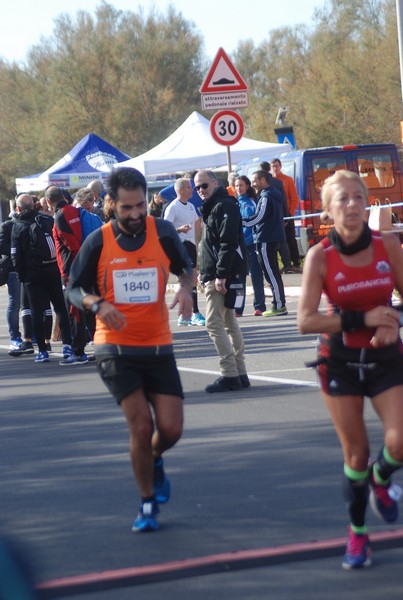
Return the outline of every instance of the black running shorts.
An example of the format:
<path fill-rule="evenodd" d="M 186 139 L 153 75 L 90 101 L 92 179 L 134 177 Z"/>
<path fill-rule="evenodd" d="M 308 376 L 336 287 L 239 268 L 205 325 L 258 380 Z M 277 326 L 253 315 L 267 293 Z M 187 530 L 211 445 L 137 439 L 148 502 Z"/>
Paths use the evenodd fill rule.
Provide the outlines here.
<path fill-rule="evenodd" d="M 325 393 L 331 396 L 337 396 L 348 395 L 374 397 L 390 388 L 403 385 L 403 359 L 400 355 L 387 361 L 361 360 L 358 356 L 354 359 L 342 360 L 330 356 L 317 367 L 321 388 Z"/>
<path fill-rule="evenodd" d="M 118 404 L 126 397 L 138 389 L 143 389 L 146 395 L 151 393 L 177 396 L 183 398 L 183 391 L 175 359 L 173 354 L 155 356 L 109 356 L 101 355 L 96 358 L 98 370 L 103 381 Z"/>

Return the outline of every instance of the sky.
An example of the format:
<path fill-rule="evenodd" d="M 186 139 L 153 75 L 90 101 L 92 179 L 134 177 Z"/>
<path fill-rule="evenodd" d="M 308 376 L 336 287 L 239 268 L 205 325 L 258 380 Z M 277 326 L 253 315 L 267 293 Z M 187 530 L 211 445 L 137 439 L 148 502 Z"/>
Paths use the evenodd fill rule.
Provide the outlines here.
<path fill-rule="evenodd" d="M 253 39 L 256 45 L 267 39 L 269 31 L 280 27 L 301 24 L 310 26 L 315 8 L 323 8 L 326 0 L 137 0 L 107 0 L 116 9 L 138 12 L 139 6 L 143 7 L 146 15 L 153 6 L 158 12 L 164 14 L 168 5 L 172 4 L 177 12 L 181 12 L 186 20 L 193 21 L 204 38 L 206 55 L 213 60 L 219 48 L 223 48 L 227 54 L 231 54 L 241 40 Z M 41 36 L 50 37 L 54 27 L 54 19 L 64 12 L 74 18 L 80 9 L 93 14 L 102 0 L 14 0 L 3 5 L 0 18 L 0 57 L 8 61 L 24 62 L 29 49 L 41 41 Z"/>

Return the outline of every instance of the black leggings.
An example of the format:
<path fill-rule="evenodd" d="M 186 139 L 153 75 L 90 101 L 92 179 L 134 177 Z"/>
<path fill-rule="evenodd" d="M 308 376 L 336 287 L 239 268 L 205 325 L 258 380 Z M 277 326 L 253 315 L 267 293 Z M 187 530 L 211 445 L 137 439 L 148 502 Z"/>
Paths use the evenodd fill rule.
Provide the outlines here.
<path fill-rule="evenodd" d="M 59 269 L 52 269 L 40 271 L 31 271 L 24 282 L 24 287 L 28 297 L 31 310 L 32 324 L 34 334 L 36 338 L 39 350 L 42 352 L 46 350 L 44 320 L 44 313 L 49 305 L 49 300 L 52 304 L 55 312 L 58 315 L 63 344 L 71 345 L 71 336 L 70 325 L 64 298 Z"/>

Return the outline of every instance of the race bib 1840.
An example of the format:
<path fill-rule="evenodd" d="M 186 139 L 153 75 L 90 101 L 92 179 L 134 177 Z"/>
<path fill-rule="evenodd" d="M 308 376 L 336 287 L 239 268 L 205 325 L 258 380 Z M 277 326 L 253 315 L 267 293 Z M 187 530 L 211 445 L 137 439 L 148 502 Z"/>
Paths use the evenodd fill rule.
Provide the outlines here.
<path fill-rule="evenodd" d="M 158 297 L 158 271 L 156 267 L 142 269 L 113 270 L 113 276 L 114 299 L 116 304 L 135 303 L 153 303 L 157 301 Z"/>

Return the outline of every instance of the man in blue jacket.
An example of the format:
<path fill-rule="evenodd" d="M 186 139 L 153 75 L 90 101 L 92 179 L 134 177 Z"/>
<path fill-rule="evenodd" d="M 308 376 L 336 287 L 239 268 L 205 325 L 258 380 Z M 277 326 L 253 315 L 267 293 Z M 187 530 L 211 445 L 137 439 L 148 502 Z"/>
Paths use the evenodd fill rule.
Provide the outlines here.
<path fill-rule="evenodd" d="M 281 242 L 285 241 L 283 199 L 280 193 L 270 185 L 268 172 L 261 170 L 252 173 L 251 183 L 258 196 L 258 202 L 255 215 L 243 220 L 243 226 L 254 228 L 259 259 L 265 278 L 272 290 L 272 309 L 263 312 L 263 316 L 269 317 L 276 316 L 283 316 L 288 314 L 286 303 L 283 283 L 279 268 L 277 254 Z"/>

